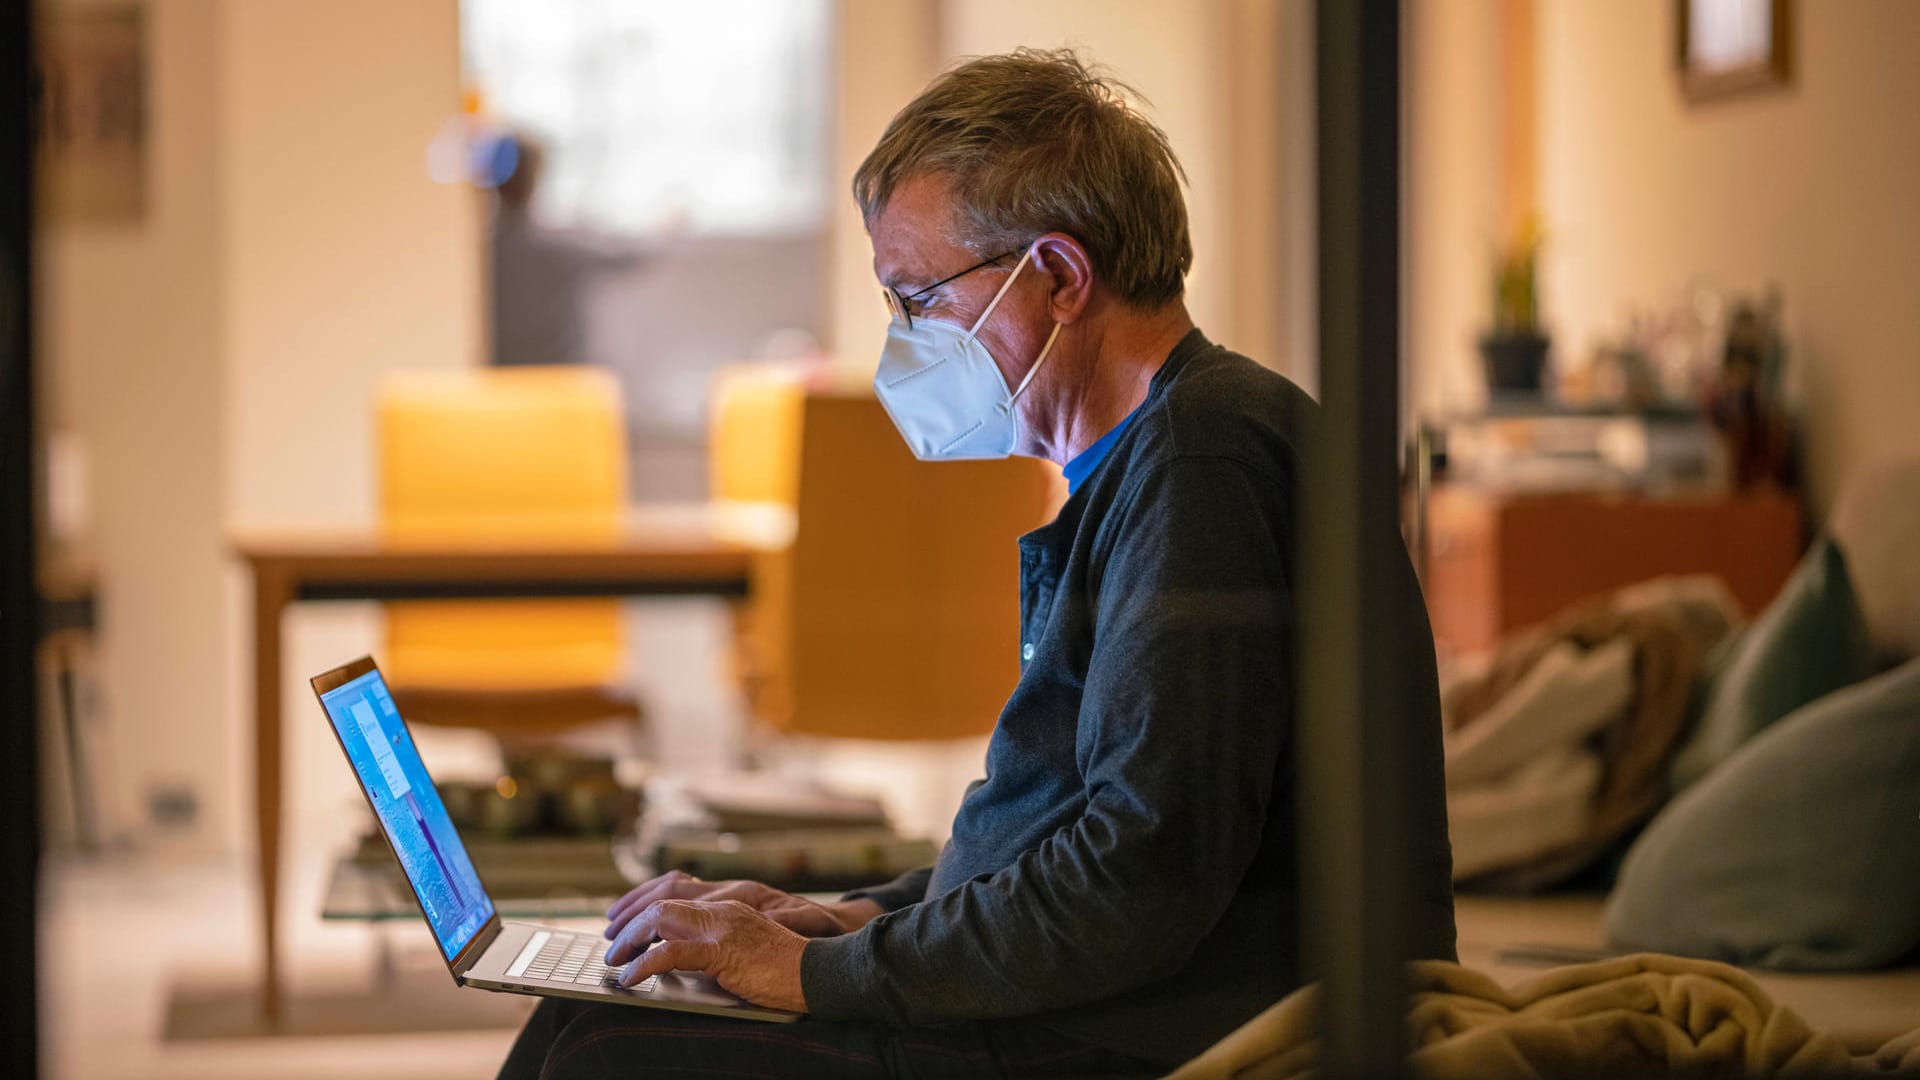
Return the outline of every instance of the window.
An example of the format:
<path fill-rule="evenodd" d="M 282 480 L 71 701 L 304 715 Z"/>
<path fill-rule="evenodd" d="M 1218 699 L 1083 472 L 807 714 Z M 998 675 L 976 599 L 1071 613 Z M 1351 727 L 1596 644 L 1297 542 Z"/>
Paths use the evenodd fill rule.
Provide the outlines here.
<path fill-rule="evenodd" d="M 818 230 L 825 217 L 829 0 L 704 0 L 699 4 L 631 2 L 627 0 L 462 0 L 465 73 L 495 117 L 542 140 L 548 156 L 537 200 L 542 215 L 557 224 L 625 232 L 648 231 L 674 221 L 697 233 L 762 234 Z"/>

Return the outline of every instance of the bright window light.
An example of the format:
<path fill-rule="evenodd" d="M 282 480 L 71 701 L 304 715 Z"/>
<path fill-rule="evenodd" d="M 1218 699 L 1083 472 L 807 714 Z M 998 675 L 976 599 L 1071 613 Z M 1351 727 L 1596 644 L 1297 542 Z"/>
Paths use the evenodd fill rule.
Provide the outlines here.
<path fill-rule="evenodd" d="M 759 234 L 817 230 L 825 214 L 829 0 L 704 0 L 697 4 L 594 0 L 462 0 L 463 55 L 467 80 L 481 91 L 491 115 L 542 140 L 548 155 L 536 207 L 552 223 L 623 232 L 646 232 L 674 223 L 704 233 Z"/>

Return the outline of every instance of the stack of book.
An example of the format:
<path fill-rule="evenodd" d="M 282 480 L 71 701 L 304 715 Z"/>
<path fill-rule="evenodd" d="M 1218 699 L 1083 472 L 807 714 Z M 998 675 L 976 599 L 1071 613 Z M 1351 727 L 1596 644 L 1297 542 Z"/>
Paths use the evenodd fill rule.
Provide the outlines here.
<path fill-rule="evenodd" d="M 934 861 L 939 847 L 929 839 L 900 836 L 891 825 L 883 805 L 876 799 L 846 795 L 761 774 L 742 773 L 691 785 L 687 793 L 702 812 L 699 821 L 662 828 L 654 862 L 661 871 L 676 869 L 707 880 L 747 878 L 792 892 L 838 891 L 881 882 Z"/>

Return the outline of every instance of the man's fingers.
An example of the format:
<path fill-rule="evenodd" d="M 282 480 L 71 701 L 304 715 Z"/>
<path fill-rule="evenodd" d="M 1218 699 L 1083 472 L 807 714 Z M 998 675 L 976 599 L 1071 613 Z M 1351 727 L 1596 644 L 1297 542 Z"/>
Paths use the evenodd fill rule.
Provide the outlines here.
<path fill-rule="evenodd" d="M 631 889 L 608 909 L 609 931 L 607 936 L 612 937 L 617 931 L 617 927 L 621 926 L 653 899 L 667 878 L 663 876 L 650 879 Z"/>
<path fill-rule="evenodd" d="M 606 953 L 605 962 L 611 967 L 633 960 L 655 939 L 680 938 L 695 936 L 705 929 L 700 901 L 661 900 L 653 903 L 638 913 L 620 933 Z"/>
<path fill-rule="evenodd" d="M 640 883 L 631 888 L 610 907 L 606 914 L 610 920 L 634 906 L 636 901 L 656 888 L 661 882 L 678 877 L 688 876 L 679 871 L 671 871 L 666 874 L 656 876 Z"/>
<path fill-rule="evenodd" d="M 755 908 L 777 900 L 792 900 L 787 895 L 757 882 L 746 880 L 708 882 L 676 871 L 656 879 L 633 891 L 610 911 L 608 927 L 602 933 L 608 939 L 616 938 L 629 920 L 649 905 L 664 900 L 739 901 Z"/>
<path fill-rule="evenodd" d="M 658 903 L 647 906 L 637 912 L 619 929 L 605 955 L 604 962 L 610 966 L 622 965 L 639 955 L 656 937 L 653 914 Z"/>
<path fill-rule="evenodd" d="M 621 977 L 621 986 L 631 986 L 649 977 L 675 970 L 705 971 L 714 964 L 719 952 L 718 947 L 709 943 L 691 940 L 668 940 L 655 946 L 631 964 Z"/>
<path fill-rule="evenodd" d="M 602 934 L 609 939 L 616 937 L 628 920 L 652 903 L 665 899 L 698 899 L 718 886 L 679 871 L 671 871 L 634 888 L 608 911 L 609 925 Z"/>
<path fill-rule="evenodd" d="M 607 917 L 611 921 L 629 918 L 654 900 L 662 898 L 660 894 L 667 889 L 682 882 L 698 882 L 698 879 L 681 871 L 674 870 L 641 883 L 630 890 L 608 910 Z"/>

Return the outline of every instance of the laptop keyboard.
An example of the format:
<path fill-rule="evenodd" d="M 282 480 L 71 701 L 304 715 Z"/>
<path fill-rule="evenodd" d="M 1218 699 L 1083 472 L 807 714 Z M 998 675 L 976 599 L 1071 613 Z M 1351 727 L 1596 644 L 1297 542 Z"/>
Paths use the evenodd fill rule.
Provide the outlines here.
<path fill-rule="evenodd" d="M 607 944 L 598 937 L 555 933 L 543 945 L 525 969 L 525 976 L 542 981 L 591 985 L 617 986 L 622 968 L 610 968 L 601 961 Z M 651 976 L 629 989 L 636 991 L 650 991 L 658 984 L 658 976 Z"/>

